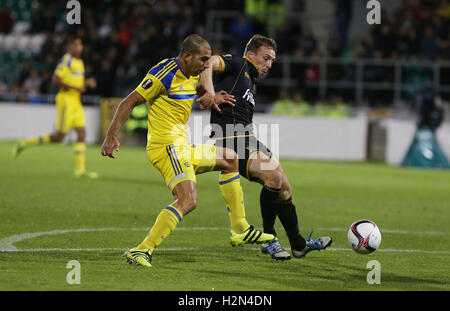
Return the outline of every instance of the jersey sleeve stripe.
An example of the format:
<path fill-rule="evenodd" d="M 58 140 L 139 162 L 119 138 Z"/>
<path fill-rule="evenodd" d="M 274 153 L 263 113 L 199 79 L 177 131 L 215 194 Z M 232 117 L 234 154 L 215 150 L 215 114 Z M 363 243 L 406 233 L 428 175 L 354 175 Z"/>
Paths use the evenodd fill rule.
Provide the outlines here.
<path fill-rule="evenodd" d="M 155 76 L 163 70 L 164 70 L 173 63 L 173 61 L 172 59 L 168 59 L 166 60 L 161 62 L 153 67 L 149 70 L 148 74 L 154 75 Z"/>
<path fill-rule="evenodd" d="M 175 62 L 171 62 L 156 74 L 154 75 L 159 79 L 160 79 L 169 71 L 176 66 L 176 64 Z"/>
<path fill-rule="evenodd" d="M 158 72 L 157 78 L 161 80 L 175 68 L 177 67 L 176 63 L 175 63 L 170 66 L 171 67 L 166 68 L 163 72 L 159 73 Z"/>

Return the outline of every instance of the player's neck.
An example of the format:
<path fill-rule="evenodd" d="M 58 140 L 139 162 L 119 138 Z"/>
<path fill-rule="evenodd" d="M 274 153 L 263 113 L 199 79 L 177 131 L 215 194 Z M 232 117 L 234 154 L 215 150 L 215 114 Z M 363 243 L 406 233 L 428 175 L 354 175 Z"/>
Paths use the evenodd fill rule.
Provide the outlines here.
<path fill-rule="evenodd" d="M 179 57 L 177 57 L 176 60 L 183 73 L 184 73 L 186 77 L 190 77 L 191 75 L 191 74 L 188 69 L 186 65 L 185 63 L 184 65 L 183 59 Z"/>
<path fill-rule="evenodd" d="M 72 55 L 70 56 L 77 59 L 81 59 L 81 55 L 77 55 L 70 53 L 68 54 Z"/>

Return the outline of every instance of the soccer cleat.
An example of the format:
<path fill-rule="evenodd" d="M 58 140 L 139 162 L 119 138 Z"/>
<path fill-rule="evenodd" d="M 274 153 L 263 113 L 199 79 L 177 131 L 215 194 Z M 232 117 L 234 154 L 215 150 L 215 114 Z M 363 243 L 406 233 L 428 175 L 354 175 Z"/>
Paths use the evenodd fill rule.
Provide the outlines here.
<path fill-rule="evenodd" d="M 261 249 L 262 253 L 266 254 L 270 254 L 273 259 L 278 260 L 287 260 L 291 259 L 291 257 L 289 253 L 285 251 L 281 244 L 277 238 L 276 238 L 271 241 L 267 243 L 262 243 L 261 245 Z"/>
<path fill-rule="evenodd" d="M 12 154 L 14 158 L 18 158 L 18 157 L 20 154 L 25 148 L 25 141 L 24 139 L 20 139 L 18 140 L 17 140 L 15 145 L 14 145 L 12 150 Z"/>
<path fill-rule="evenodd" d="M 330 237 L 322 237 L 312 240 L 311 239 L 313 231 L 314 230 L 312 230 L 306 242 L 306 245 L 304 249 L 300 251 L 294 250 L 292 250 L 293 256 L 297 258 L 301 258 L 305 256 L 306 256 L 306 254 L 312 250 L 323 250 L 330 246 L 332 242 L 332 238 Z"/>
<path fill-rule="evenodd" d="M 88 172 L 84 170 L 78 170 L 74 171 L 74 177 L 77 178 L 85 178 L 94 179 L 98 179 L 99 176 L 98 173 L 92 172 Z"/>
<path fill-rule="evenodd" d="M 148 250 L 144 251 L 133 248 L 133 249 L 128 250 L 122 255 L 126 257 L 127 262 L 130 264 L 134 264 L 146 267 L 152 267 L 151 260 L 152 262 L 152 256 L 148 251 Z"/>
<path fill-rule="evenodd" d="M 268 242 L 274 239 L 276 237 L 275 236 L 271 234 L 267 234 L 255 229 L 252 225 L 249 228 L 242 233 L 236 233 L 232 230 L 231 233 L 230 242 L 232 246 L 237 246 L 239 245 L 255 243 L 259 244 L 264 242 Z"/>

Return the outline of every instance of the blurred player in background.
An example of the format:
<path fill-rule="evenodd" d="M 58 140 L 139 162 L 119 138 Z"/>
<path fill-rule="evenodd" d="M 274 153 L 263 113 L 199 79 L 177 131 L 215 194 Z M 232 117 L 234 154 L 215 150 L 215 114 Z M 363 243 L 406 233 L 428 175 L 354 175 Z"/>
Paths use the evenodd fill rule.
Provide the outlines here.
<path fill-rule="evenodd" d="M 311 241 L 311 234 L 307 241 L 300 235 L 295 205 L 292 201 L 292 195 L 290 183 L 279 162 L 272 156 L 272 152 L 254 136 L 252 124 L 255 101 L 256 81 L 269 71 L 276 56 L 277 45 L 273 39 L 260 35 L 254 35 L 247 44 L 244 53 L 244 57 L 232 55 L 215 55 L 211 57 L 209 67 L 202 76 L 201 84 L 207 93 L 214 96 L 214 88 L 221 91 L 215 95 L 217 98 L 232 94 L 235 99 L 235 106 L 214 104 L 211 113 L 211 119 L 212 129 L 211 138 L 216 140 L 216 146 L 228 147 L 235 150 L 239 157 L 239 173 L 250 181 L 258 182 L 263 185 L 260 196 L 260 201 L 264 232 L 276 235 L 274 224 L 277 215 L 286 231 L 290 244 L 293 256 L 299 258 L 305 256 L 309 251 L 324 249 L 330 245 L 332 241 L 331 237 L 322 237 Z M 274 259 L 281 260 L 290 259 L 290 255 L 283 248 L 277 238 L 262 245 L 262 252 L 270 254 Z M 212 71 L 217 72 L 214 86 Z M 200 104 L 203 99 L 199 98 Z"/>
<path fill-rule="evenodd" d="M 57 66 L 53 76 L 52 82 L 60 88 L 56 96 L 57 115 L 55 131 L 51 134 L 45 134 L 35 137 L 27 139 L 19 139 L 13 149 L 13 156 L 16 157 L 27 147 L 51 143 L 58 143 L 63 141 L 67 133 L 73 128 L 77 134 L 77 140 L 74 146 L 75 158 L 74 177 L 80 177 L 97 178 L 99 174 L 86 171 L 86 161 L 85 157 L 86 147 L 86 138 L 85 117 L 81 101 L 81 94 L 85 92 L 87 88 L 95 88 L 97 84 L 95 78 L 84 79 L 85 69 L 83 61 L 81 57 L 83 50 L 83 44 L 81 38 L 74 38 L 69 41 L 68 52 L 63 57 Z"/>
<path fill-rule="evenodd" d="M 209 43 L 199 35 L 194 34 L 187 37 L 183 42 L 178 57 L 166 59 L 151 68 L 138 87 L 121 102 L 116 111 L 107 133 L 101 149 L 102 155 L 114 158 L 113 152 L 118 150 L 120 145 L 117 136 L 122 126 L 126 122 L 135 106 L 148 103 L 148 131 L 147 154 L 150 162 L 160 171 L 175 200 L 163 208 L 146 238 L 136 247 L 124 253 L 128 262 L 151 268 L 152 254 L 154 250 L 176 227 L 185 215 L 194 210 L 197 204 L 196 174 L 212 171 L 221 171 L 219 178 L 219 187 L 228 208 L 232 231 L 230 240 L 233 245 L 268 242 L 275 237 L 271 234 L 265 234 L 249 225 L 246 219 L 242 188 L 241 189 L 237 157 L 233 150 L 211 145 L 189 144 L 186 126 L 197 90 L 200 74 L 207 66 L 212 53 Z"/>

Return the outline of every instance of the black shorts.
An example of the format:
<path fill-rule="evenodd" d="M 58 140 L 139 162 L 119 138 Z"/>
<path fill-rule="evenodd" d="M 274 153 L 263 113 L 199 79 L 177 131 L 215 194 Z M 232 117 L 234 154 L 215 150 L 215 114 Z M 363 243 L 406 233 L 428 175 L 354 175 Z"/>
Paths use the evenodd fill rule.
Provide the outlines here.
<path fill-rule="evenodd" d="M 265 154 L 270 158 L 272 158 L 272 152 L 263 143 L 256 139 L 254 135 L 248 136 L 243 136 L 245 135 L 228 138 L 216 139 L 215 145 L 221 147 L 228 148 L 233 150 L 237 153 L 239 160 L 239 171 L 240 175 L 244 177 L 250 181 L 257 181 L 259 180 L 250 178 L 248 172 L 248 166 L 250 157 L 255 153 L 259 151 Z"/>

